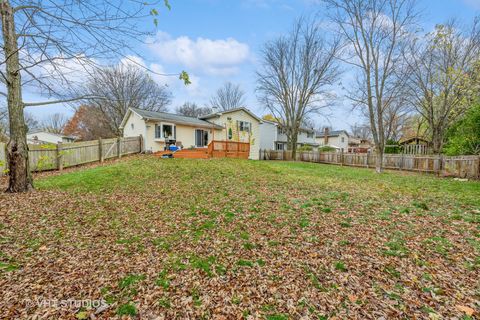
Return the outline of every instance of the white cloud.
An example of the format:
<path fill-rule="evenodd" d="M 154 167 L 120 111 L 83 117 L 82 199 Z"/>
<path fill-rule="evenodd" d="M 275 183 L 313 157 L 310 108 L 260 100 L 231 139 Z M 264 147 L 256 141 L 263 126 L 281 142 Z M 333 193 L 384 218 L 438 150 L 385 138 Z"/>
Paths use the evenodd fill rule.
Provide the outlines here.
<path fill-rule="evenodd" d="M 189 70 L 193 70 L 212 75 L 231 75 L 237 73 L 240 65 L 248 60 L 250 56 L 250 50 L 248 45 L 240 42 L 233 38 L 222 39 L 214 40 L 200 37 L 196 39 L 192 39 L 186 36 L 182 36 L 177 38 L 173 38 L 168 34 L 164 32 L 158 32 L 152 43 L 147 45 L 153 53 L 165 63 L 182 65 Z"/>
<path fill-rule="evenodd" d="M 470 6 L 475 9 L 480 9 L 480 1 L 478 0 L 463 0 L 464 3 Z"/>

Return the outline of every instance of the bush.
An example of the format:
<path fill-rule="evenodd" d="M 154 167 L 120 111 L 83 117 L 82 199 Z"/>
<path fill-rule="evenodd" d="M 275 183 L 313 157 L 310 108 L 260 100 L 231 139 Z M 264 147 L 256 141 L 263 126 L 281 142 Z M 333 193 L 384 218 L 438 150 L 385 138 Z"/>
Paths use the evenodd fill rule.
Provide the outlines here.
<path fill-rule="evenodd" d="M 444 153 L 451 156 L 458 155 L 471 155 L 480 154 L 480 101 L 468 110 L 466 114 L 449 129 L 447 133 L 447 141 L 443 150 Z"/>
<path fill-rule="evenodd" d="M 396 141 L 392 140 L 387 140 L 386 145 L 384 151 L 385 154 L 397 154 L 401 153 L 401 148 Z"/>
<path fill-rule="evenodd" d="M 335 148 L 328 146 L 322 146 L 324 147 L 320 147 L 318 150 L 321 152 L 335 152 L 336 150 Z"/>
<path fill-rule="evenodd" d="M 300 147 L 299 146 L 298 151 L 302 152 L 311 151 L 313 150 L 312 146 L 308 145 L 304 145 Z"/>

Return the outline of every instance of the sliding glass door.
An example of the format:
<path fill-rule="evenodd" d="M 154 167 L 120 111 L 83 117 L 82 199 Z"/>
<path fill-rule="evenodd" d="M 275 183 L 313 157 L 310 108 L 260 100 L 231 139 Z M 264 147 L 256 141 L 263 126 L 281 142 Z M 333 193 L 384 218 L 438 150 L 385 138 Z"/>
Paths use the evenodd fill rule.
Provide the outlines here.
<path fill-rule="evenodd" d="M 208 130 L 196 129 L 195 134 L 195 141 L 196 147 L 204 147 L 208 145 Z"/>

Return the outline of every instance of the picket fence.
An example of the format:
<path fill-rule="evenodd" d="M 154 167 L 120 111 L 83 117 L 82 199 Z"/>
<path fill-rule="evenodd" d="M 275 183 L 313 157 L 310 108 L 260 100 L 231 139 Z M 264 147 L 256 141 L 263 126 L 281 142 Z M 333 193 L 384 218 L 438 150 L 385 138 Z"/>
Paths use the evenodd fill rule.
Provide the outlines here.
<path fill-rule="evenodd" d="M 412 171 L 439 174 L 437 175 L 473 179 L 480 179 L 480 156 L 454 156 L 432 155 L 387 154 L 386 154 L 383 160 L 385 169 Z M 314 151 L 308 152 L 297 152 L 295 161 L 300 161 L 341 165 L 371 168 L 374 168 L 376 164 L 376 157 L 374 154 L 362 153 L 327 153 Z M 260 160 L 279 160 L 292 161 L 292 151 L 260 150 Z"/>
<path fill-rule="evenodd" d="M 88 141 L 69 143 L 48 144 L 38 145 L 29 145 L 29 162 L 31 171 L 62 170 L 64 168 L 94 162 L 102 162 L 107 159 L 114 158 L 119 158 L 125 155 L 142 152 L 142 136 L 134 137 L 103 139 Z M 6 172 L 7 166 L 7 161 L 5 144 L 0 142 L 0 174 Z"/>

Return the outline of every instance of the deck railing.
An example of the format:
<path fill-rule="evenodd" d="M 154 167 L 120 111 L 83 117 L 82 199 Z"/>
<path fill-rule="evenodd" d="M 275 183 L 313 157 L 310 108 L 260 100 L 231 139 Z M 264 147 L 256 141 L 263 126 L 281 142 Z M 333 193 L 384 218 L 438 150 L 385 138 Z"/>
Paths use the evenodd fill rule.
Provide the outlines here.
<path fill-rule="evenodd" d="M 208 152 L 211 157 L 216 158 L 226 157 L 248 159 L 250 151 L 250 144 L 245 142 L 230 141 L 226 141 L 212 140 L 208 146 Z"/>

